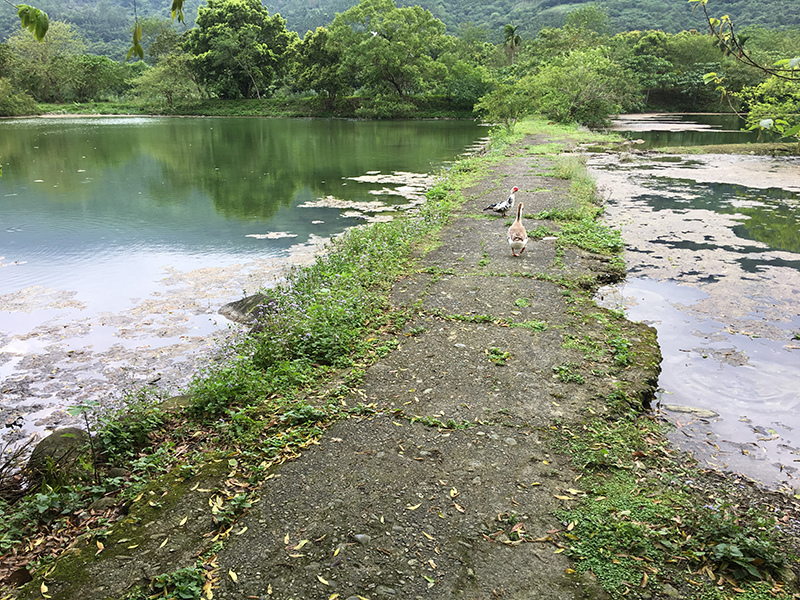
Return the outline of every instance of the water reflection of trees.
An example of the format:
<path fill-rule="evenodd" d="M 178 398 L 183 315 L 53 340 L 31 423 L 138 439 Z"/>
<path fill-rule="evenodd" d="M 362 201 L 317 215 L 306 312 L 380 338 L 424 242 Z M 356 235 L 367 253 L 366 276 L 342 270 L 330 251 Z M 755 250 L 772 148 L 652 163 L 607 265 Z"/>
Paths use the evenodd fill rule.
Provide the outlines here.
<path fill-rule="evenodd" d="M 320 197 L 331 195 L 344 199 L 363 199 L 364 189 L 341 178 L 362 175 L 369 170 L 383 171 L 426 170 L 430 162 L 449 158 L 476 140 L 476 127 L 470 123 L 436 122 L 366 122 L 272 119 L 186 119 L 120 120 L 112 126 L 91 120 L 16 124 L 9 135 L 0 135 L 0 155 L 5 163 L 4 182 L 44 180 L 47 184 L 36 190 L 63 201 L 78 201 L 90 197 L 101 181 L 119 180 L 119 195 L 145 190 L 159 205 L 187 203 L 196 191 L 211 198 L 216 211 L 227 218 L 270 219 L 281 207 L 290 206 L 301 189 Z"/>
<path fill-rule="evenodd" d="M 656 177 L 647 186 L 663 193 L 645 194 L 639 196 L 656 210 L 685 211 L 690 208 L 712 211 L 719 214 L 742 215 L 748 218 L 732 229 L 738 237 L 764 243 L 771 249 L 800 253 L 800 237 L 796 234 L 800 226 L 800 194 L 779 188 L 756 189 L 738 185 L 718 183 L 699 184 L 692 180 Z M 686 191 L 689 195 L 675 194 L 675 190 Z"/>

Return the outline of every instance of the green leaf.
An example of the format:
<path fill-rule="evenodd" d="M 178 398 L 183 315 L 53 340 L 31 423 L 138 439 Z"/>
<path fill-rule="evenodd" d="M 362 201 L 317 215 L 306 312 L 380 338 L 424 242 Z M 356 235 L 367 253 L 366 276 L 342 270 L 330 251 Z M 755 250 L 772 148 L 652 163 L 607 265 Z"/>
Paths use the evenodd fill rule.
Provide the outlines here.
<path fill-rule="evenodd" d="M 184 0 L 173 0 L 171 7 L 171 15 L 174 20 L 177 16 L 178 21 L 185 24 L 183 9 Z"/>
<path fill-rule="evenodd" d="M 20 19 L 22 27 L 29 30 L 39 42 L 43 40 L 49 27 L 49 19 L 47 13 L 41 10 L 28 5 L 17 5 L 18 11 L 18 15 Z"/>
<path fill-rule="evenodd" d="M 144 59 L 144 51 L 141 45 L 142 34 L 142 30 L 141 25 L 137 22 L 134 28 L 133 33 L 133 45 L 128 51 L 126 58 L 126 60 L 130 59 L 133 54 L 136 54 L 140 59 Z"/>
<path fill-rule="evenodd" d="M 787 137 L 797 135 L 800 131 L 800 123 L 799 123 L 783 133 L 784 137 Z M 0 177 L 2 174 L 1 169 L 0 171 Z"/>

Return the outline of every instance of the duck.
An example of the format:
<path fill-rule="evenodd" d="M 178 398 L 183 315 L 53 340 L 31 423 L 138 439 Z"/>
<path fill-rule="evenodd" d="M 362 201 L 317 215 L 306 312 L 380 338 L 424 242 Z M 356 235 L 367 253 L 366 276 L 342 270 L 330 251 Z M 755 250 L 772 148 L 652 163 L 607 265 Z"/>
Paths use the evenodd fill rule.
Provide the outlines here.
<path fill-rule="evenodd" d="M 515 193 L 520 189 L 514 185 L 508 198 L 504 200 L 490 205 L 483 209 L 484 211 L 491 210 L 495 212 L 499 213 L 505 216 L 506 212 L 512 208 L 514 203 L 515 197 Z"/>
<path fill-rule="evenodd" d="M 508 241 L 513 256 L 521 256 L 521 255 L 525 248 L 528 240 L 527 232 L 521 221 L 521 215 L 523 207 L 523 203 L 519 203 L 517 207 L 517 215 L 515 220 L 509 228 L 508 231 Z"/>

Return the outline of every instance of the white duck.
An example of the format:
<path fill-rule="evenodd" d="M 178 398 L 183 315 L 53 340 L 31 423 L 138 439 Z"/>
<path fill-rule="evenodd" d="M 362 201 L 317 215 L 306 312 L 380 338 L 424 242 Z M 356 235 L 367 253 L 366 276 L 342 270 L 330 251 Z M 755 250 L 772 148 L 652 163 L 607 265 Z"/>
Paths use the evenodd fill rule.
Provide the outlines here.
<path fill-rule="evenodd" d="M 517 217 L 508 230 L 508 241 L 513 256 L 521 256 L 521 255 L 525 248 L 528 240 L 527 232 L 521 221 L 521 213 L 523 208 L 523 204 L 519 202 L 517 209 Z"/>
<path fill-rule="evenodd" d="M 483 209 L 484 211 L 491 210 L 499 213 L 505 216 L 506 212 L 512 208 L 514 203 L 515 197 L 515 193 L 520 189 L 514 185 L 508 198 L 502 201 L 490 205 Z"/>

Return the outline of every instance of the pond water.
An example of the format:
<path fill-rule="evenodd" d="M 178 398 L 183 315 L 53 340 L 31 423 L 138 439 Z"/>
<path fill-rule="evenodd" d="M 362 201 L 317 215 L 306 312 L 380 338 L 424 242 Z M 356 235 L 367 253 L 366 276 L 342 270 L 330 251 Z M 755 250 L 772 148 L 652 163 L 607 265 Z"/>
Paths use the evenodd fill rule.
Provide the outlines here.
<path fill-rule="evenodd" d="M 333 120 L 210 118 L 102 118 L 0 119 L 0 299 L 0 429 L 9 440 L 73 421 L 64 409 L 80 401 L 116 402 L 122 390 L 147 384 L 173 391 L 185 383 L 207 354 L 214 338 L 231 325 L 216 312 L 221 306 L 278 281 L 287 265 L 311 261 L 330 237 L 366 221 L 386 219 L 421 202 L 434 173 L 479 142 L 487 130 L 469 121 L 364 122 Z"/>
<path fill-rule="evenodd" d="M 686 114 L 648 113 L 644 114 L 621 115 L 610 128 L 625 137 L 637 141 L 637 149 L 642 149 L 720 144 L 741 144 L 772 141 L 774 136 L 766 132 L 749 131 L 745 129 L 745 120 L 735 114 Z"/>
<path fill-rule="evenodd" d="M 663 355 L 658 408 L 676 427 L 671 436 L 673 442 L 713 468 L 736 472 L 772 487 L 797 491 L 800 486 L 800 231 L 800 159 L 718 155 L 660 156 L 648 152 L 618 155 L 592 155 L 588 164 L 607 200 L 606 220 L 621 230 L 626 241 L 625 259 L 630 273 L 625 284 L 601 290 L 600 302 L 625 309 L 629 317 L 656 327 Z"/>

